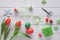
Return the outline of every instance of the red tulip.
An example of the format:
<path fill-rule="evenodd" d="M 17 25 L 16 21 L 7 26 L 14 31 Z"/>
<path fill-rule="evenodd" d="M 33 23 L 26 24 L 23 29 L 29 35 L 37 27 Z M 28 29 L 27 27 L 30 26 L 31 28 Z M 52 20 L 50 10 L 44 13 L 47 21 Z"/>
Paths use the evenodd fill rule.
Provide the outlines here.
<path fill-rule="evenodd" d="M 21 25 L 21 21 L 17 21 L 16 24 L 16 25 L 19 29 Z"/>
<path fill-rule="evenodd" d="M 32 28 L 28 28 L 30 29 L 26 29 L 26 33 L 28 34 L 32 34 L 34 32 Z"/>
<path fill-rule="evenodd" d="M 11 20 L 12 19 L 8 18 L 5 20 L 5 24 L 8 25 L 10 24 Z"/>

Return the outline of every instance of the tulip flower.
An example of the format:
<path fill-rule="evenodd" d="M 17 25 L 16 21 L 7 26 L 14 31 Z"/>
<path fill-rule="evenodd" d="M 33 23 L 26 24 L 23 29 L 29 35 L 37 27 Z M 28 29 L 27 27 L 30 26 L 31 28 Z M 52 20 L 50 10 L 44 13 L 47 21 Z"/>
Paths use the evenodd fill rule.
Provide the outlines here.
<path fill-rule="evenodd" d="M 8 17 L 5 22 L 6 25 L 9 25 L 11 21 L 10 17 L 9 19 Z"/>
<path fill-rule="evenodd" d="M 4 18 L 2 23 L 1 26 L 1 38 L 3 33 L 4 33 L 4 40 L 6 40 L 7 37 L 10 31 L 10 28 L 6 26 L 10 24 L 11 20 L 9 17 L 5 20 Z"/>
<path fill-rule="evenodd" d="M 21 21 L 17 21 L 15 25 L 15 29 L 13 35 L 10 40 L 12 40 L 14 36 L 16 36 L 18 32 L 21 25 Z"/>
<path fill-rule="evenodd" d="M 16 24 L 17 28 L 20 28 L 21 25 L 21 21 L 17 21 Z"/>
<path fill-rule="evenodd" d="M 6 38 L 7 38 L 10 31 L 10 28 L 8 27 L 6 27 L 10 24 L 11 20 L 9 17 L 5 20 L 5 25 L 6 25 L 4 32 L 4 40 L 6 40 Z"/>
<path fill-rule="evenodd" d="M 17 35 L 24 36 L 25 36 L 30 38 L 32 38 L 27 35 L 21 32 L 19 32 L 19 30 L 21 26 L 21 21 L 17 21 L 15 25 L 15 29 L 13 35 L 10 39 L 11 40 Z"/>

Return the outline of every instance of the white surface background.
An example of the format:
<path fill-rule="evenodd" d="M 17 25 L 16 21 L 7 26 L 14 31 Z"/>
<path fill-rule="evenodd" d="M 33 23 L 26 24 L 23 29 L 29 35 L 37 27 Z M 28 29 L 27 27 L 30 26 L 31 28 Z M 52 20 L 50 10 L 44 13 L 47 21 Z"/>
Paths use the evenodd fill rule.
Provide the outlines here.
<path fill-rule="evenodd" d="M 18 16 L 14 17 L 14 12 L 13 15 L 10 15 L 12 20 L 11 24 L 10 28 L 11 26 L 11 31 L 7 39 L 8 40 L 9 40 L 9 39 L 12 34 L 14 29 L 14 25 L 17 20 L 21 20 L 22 21 L 22 25 L 20 31 L 25 32 L 25 26 L 24 25 L 26 21 L 30 21 L 32 25 L 30 26 L 34 29 L 34 33 L 31 35 L 29 35 L 33 38 L 32 39 L 28 39 L 21 37 L 17 37 L 13 39 L 16 40 L 59 40 L 60 38 L 60 27 L 58 31 L 54 31 L 54 28 L 53 29 L 54 34 L 50 37 L 44 38 L 44 36 L 41 38 L 39 38 L 37 34 L 40 33 L 42 33 L 42 27 L 46 26 L 45 25 L 41 25 L 41 24 L 45 24 L 44 19 L 46 17 L 46 13 L 40 8 L 42 7 L 48 10 L 49 11 L 53 11 L 53 15 L 52 18 L 54 21 L 53 25 L 54 24 L 56 24 L 56 20 L 60 17 L 60 0 L 47 0 L 47 4 L 45 5 L 41 4 L 41 0 L 0 0 L 0 25 L 1 23 L 3 18 L 4 18 L 3 14 L 5 14 L 4 9 L 9 9 L 9 8 L 13 9 L 14 7 L 18 7 L 19 9 L 20 10 L 24 12 L 22 13 L 25 13 L 25 9 L 27 14 L 28 14 L 28 13 L 33 16 L 33 15 L 37 15 L 41 17 L 41 21 L 39 26 L 38 29 L 36 25 L 33 25 L 33 19 L 32 21 L 33 18 L 32 17 L 28 18 L 30 17 L 25 17 L 23 18 Z M 33 7 L 33 12 L 31 12 L 27 11 L 26 8 L 28 5 L 32 5 Z M 53 27 L 56 25 L 51 26 Z M 59 24 L 58 26 L 60 26 Z M 3 40 L 3 39 L 2 38 L 2 40 Z"/>

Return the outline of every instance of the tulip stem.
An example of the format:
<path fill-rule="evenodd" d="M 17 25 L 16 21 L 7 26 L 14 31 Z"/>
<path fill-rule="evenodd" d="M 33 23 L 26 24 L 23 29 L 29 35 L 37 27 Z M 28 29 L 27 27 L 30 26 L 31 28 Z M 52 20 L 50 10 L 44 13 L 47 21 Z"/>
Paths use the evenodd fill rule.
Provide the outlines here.
<path fill-rule="evenodd" d="M 11 40 L 14 38 L 14 34 L 10 39 Z"/>
<path fill-rule="evenodd" d="M 0 40 L 1 40 L 1 34 L 0 36 Z"/>

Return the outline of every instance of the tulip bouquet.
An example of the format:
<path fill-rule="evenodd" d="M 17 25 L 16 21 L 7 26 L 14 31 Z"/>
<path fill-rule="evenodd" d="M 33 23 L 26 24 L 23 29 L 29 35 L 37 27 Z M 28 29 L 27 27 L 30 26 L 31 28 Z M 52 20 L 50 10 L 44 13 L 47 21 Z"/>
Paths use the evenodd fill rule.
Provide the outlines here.
<path fill-rule="evenodd" d="M 2 36 L 3 36 L 4 40 L 6 40 L 8 36 L 10 31 L 10 27 L 9 27 L 11 20 L 9 16 L 7 19 L 3 19 L 2 23 L 1 24 L 1 33 L 0 40 L 1 40 Z M 12 40 L 16 35 L 25 37 L 30 38 L 31 38 L 31 37 L 24 33 L 20 32 L 19 31 L 19 30 L 21 26 L 21 21 L 17 21 L 15 25 L 15 29 L 11 38 L 9 39 Z M 3 34 L 4 34 L 5 35 L 3 35 Z"/>
<path fill-rule="evenodd" d="M 6 40 L 7 37 L 10 31 L 10 28 L 8 26 L 10 25 L 11 19 L 9 17 L 5 20 L 4 18 L 1 24 L 1 35 L 0 40 L 1 40 L 2 35 L 4 34 L 4 40 Z"/>

